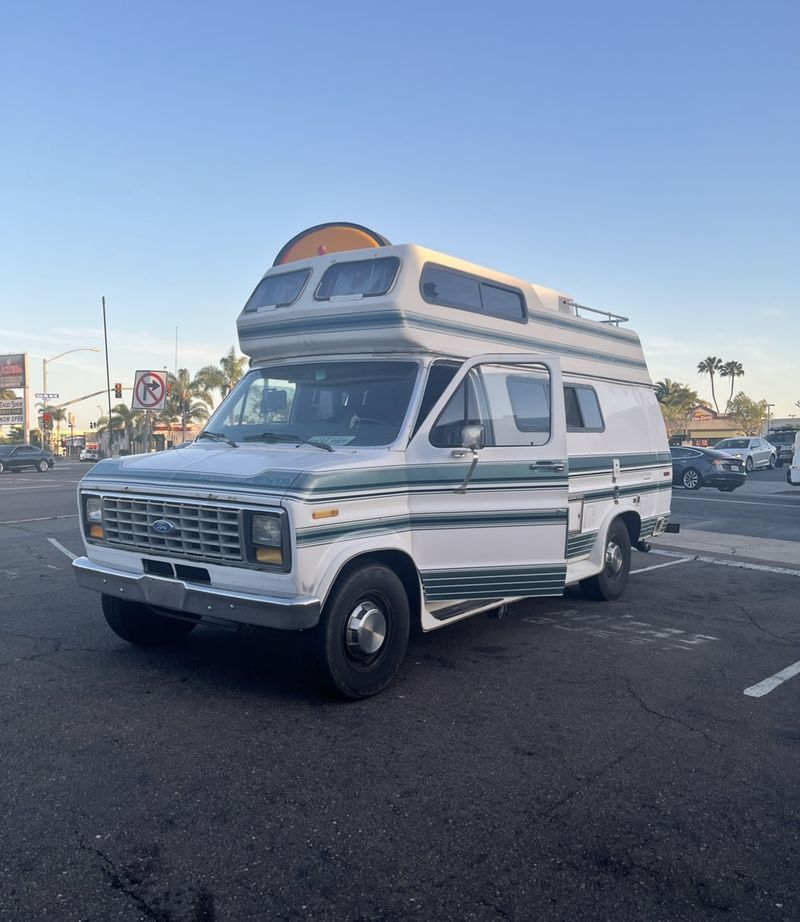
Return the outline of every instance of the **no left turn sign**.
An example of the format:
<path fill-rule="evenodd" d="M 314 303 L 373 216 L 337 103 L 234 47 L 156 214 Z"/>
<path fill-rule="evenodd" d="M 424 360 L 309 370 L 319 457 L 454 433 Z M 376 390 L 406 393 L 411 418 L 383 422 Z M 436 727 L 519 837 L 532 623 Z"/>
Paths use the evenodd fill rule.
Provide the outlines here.
<path fill-rule="evenodd" d="M 160 410 L 164 408 L 166 397 L 166 376 L 165 372 L 149 371 L 137 371 L 133 388 L 132 409 L 153 410 Z"/>

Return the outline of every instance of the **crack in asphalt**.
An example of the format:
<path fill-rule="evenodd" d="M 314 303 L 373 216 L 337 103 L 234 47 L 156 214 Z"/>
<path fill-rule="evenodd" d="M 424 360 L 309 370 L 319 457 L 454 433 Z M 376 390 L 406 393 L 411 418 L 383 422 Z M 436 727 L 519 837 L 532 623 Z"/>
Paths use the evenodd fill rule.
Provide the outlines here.
<path fill-rule="evenodd" d="M 779 634 L 777 634 L 764 627 L 754 618 L 752 614 L 739 603 L 734 601 L 733 605 L 743 613 L 753 625 L 766 634 L 776 639 L 786 642 L 794 643 L 797 641 Z"/>
<path fill-rule="evenodd" d="M 632 686 L 628 679 L 624 678 L 625 685 L 628 692 L 641 707 L 645 711 L 664 720 L 672 721 L 687 729 L 704 737 L 707 741 L 720 748 L 726 748 L 725 744 L 719 742 L 702 730 L 695 727 L 676 717 L 655 710 L 649 707 L 638 694 Z"/>

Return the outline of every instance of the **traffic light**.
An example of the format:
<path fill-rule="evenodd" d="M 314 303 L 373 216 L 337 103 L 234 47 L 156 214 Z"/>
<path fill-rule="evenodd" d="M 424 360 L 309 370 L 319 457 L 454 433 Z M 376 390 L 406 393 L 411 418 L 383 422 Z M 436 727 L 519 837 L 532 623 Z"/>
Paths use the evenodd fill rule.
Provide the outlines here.
<path fill-rule="evenodd" d="M 48 429 L 51 428 L 52 420 L 52 414 L 45 412 L 42 417 L 43 423 L 44 428 Z"/>
<path fill-rule="evenodd" d="M 122 397 L 122 383 L 115 383 L 114 388 L 114 396 L 118 399 Z"/>

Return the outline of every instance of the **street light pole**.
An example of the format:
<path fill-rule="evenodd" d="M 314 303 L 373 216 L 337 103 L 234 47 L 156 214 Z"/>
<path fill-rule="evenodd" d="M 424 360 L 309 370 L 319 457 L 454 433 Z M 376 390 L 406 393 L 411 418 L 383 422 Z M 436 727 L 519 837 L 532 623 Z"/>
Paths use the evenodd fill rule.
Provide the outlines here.
<path fill-rule="evenodd" d="M 98 347 L 81 347 L 67 350 L 49 359 L 43 358 L 42 363 L 42 378 L 43 384 L 42 411 L 43 417 L 47 410 L 48 391 L 47 388 L 47 368 L 48 364 L 66 355 L 77 352 L 83 351 L 98 352 L 100 351 Z M 44 437 L 45 427 L 43 423 L 42 430 L 42 447 L 44 447 Z"/>
<path fill-rule="evenodd" d="M 769 435 L 769 425 L 770 423 L 771 409 L 776 405 L 769 403 L 767 405 L 767 430 L 765 435 Z"/>

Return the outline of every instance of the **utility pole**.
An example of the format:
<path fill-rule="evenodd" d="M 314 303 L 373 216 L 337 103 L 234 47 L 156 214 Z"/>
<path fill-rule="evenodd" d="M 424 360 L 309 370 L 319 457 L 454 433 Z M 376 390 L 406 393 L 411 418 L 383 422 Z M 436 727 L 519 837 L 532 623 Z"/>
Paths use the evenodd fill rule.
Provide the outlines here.
<path fill-rule="evenodd" d="M 108 412 L 108 435 L 109 457 L 113 457 L 113 433 L 112 422 L 110 377 L 106 313 L 106 308 L 105 297 L 102 295 L 102 305 L 104 334 L 105 354 L 107 382 Z"/>

